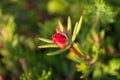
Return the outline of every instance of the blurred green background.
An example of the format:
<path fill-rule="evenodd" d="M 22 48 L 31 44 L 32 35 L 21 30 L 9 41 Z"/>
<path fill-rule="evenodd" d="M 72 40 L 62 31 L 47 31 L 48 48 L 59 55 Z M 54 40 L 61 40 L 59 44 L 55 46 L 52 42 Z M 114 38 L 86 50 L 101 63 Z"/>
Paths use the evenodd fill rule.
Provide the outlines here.
<path fill-rule="evenodd" d="M 0 0 L 0 80 L 120 80 L 120 0 Z M 85 65 L 84 61 L 79 63 L 70 57 L 67 57 L 65 56 L 72 53 L 69 50 L 61 54 L 53 56 L 45 56 L 46 53 L 55 50 L 53 49 L 39 49 L 36 47 L 44 43 L 39 41 L 37 37 L 42 37 L 51 39 L 51 37 L 55 32 L 55 28 L 58 26 L 57 21 L 59 19 L 64 23 L 62 24 L 67 25 L 67 17 L 70 16 L 72 20 L 72 29 L 76 21 L 78 21 L 81 14 L 83 17 L 83 21 L 81 30 L 75 42 L 81 47 L 75 47 L 78 49 L 84 51 L 86 55 L 90 57 L 97 62 L 91 66 Z"/>

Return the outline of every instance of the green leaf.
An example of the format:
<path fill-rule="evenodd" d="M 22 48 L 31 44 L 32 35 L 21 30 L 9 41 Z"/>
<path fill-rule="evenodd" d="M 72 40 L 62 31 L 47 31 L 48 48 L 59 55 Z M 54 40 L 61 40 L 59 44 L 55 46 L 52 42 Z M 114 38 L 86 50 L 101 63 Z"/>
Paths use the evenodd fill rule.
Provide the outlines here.
<path fill-rule="evenodd" d="M 55 55 L 59 54 L 65 51 L 66 49 L 67 48 L 63 49 L 60 49 L 56 51 L 48 53 L 47 54 L 48 56 Z"/>
<path fill-rule="evenodd" d="M 76 38 L 76 34 L 78 23 L 79 22 L 76 22 L 73 33 L 72 37 L 72 41 L 73 43 Z"/>
<path fill-rule="evenodd" d="M 64 27 L 61 22 L 62 21 L 58 20 L 58 24 L 60 28 L 60 29 L 63 33 L 64 30 Z"/>
<path fill-rule="evenodd" d="M 37 47 L 39 48 L 57 48 L 59 47 L 55 44 L 47 44 L 43 45 Z"/>
<path fill-rule="evenodd" d="M 76 36 L 78 34 L 81 28 L 82 21 L 83 17 L 81 15 L 78 25 L 76 32 Z"/>
<path fill-rule="evenodd" d="M 105 36 L 105 30 L 101 30 L 100 34 L 100 38 L 103 39 Z"/>
<path fill-rule="evenodd" d="M 77 35 L 79 32 L 81 28 L 82 21 L 82 17 L 81 15 L 79 22 L 76 23 L 75 26 L 73 33 L 72 40 L 73 43 L 74 41 L 75 40 Z"/>
<path fill-rule="evenodd" d="M 38 39 L 44 42 L 49 43 L 53 43 L 53 41 L 48 39 L 42 38 L 39 37 Z"/>
<path fill-rule="evenodd" d="M 82 58 L 80 58 L 73 53 L 74 52 L 69 52 L 69 55 L 68 53 L 67 58 L 79 63 L 83 62 L 85 60 Z"/>
<path fill-rule="evenodd" d="M 71 32 L 71 20 L 69 16 L 68 18 L 68 22 L 67 27 L 70 34 Z"/>
<path fill-rule="evenodd" d="M 63 52 L 71 47 L 69 44 L 65 49 L 60 49 L 56 51 L 48 53 L 47 54 L 48 56 L 55 55 L 59 54 Z"/>
<path fill-rule="evenodd" d="M 86 63 L 84 62 L 79 63 L 81 64 L 76 65 L 77 70 L 78 72 L 87 73 L 88 71 L 88 67 Z"/>

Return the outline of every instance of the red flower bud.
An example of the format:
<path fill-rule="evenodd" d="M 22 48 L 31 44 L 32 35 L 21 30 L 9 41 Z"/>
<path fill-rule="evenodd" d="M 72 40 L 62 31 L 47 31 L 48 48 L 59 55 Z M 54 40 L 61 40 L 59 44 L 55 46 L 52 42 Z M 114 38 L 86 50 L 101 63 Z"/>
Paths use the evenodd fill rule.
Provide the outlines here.
<path fill-rule="evenodd" d="M 61 33 L 57 33 L 53 35 L 52 38 L 52 39 L 57 46 L 61 48 L 66 48 L 67 44 L 67 40 L 65 35 Z"/>

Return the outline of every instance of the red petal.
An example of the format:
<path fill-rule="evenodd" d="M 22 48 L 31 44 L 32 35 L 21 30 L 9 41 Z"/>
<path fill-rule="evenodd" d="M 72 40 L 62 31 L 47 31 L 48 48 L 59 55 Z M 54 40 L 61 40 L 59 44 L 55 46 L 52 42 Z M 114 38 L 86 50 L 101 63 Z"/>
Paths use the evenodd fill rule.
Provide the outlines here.
<path fill-rule="evenodd" d="M 67 42 L 66 38 L 63 34 L 59 33 L 57 33 L 53 35 L 52 38 L 52 39 L 57 46 L 58 44 L 58 47 L 63 48 L 65 48 L 67 46 Z"/>

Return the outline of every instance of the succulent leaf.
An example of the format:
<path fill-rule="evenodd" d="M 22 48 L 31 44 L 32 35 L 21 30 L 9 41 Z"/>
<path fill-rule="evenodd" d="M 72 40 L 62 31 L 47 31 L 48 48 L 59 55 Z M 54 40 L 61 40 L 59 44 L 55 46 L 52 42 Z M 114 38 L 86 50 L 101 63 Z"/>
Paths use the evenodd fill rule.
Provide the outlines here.
<path fill-rule="evenodd" d="M 73 33 L 72 37 L 72 41 L 73 43 L 76 38 L 76 36 L 77 32 L 76 34 L 77 30 L 78 22 L 76 22 Z"/>
<path fill-rule="evenodd" d="M 48 56 L 55 55 L 59 54 L 65 51 L 66 49 L 67 48 L 63 49 L 60 49 L 56 51 L 48 53 L 47 54 Z"/>
<path fill-rule="evenodd" d="M 71 20 L 69 16 L 68 19 L 68 24 L 67 25 L 68 31 L 71 35 Z"/>
<path fill-rule="evenodd" d="M 81 15 L 79 22 L 76 22 L 75 26 L 72 37 L 72 42 L 75 42 L 73 41 L 77 38 L 76 37 L 78 34 L 81 28 L 82 20 L 83 19 Z"/>
<path fill-rule="evenodd" d="M 43 45 L 37 47 L 39 48 L 57 48 L 59 47 L 55 44 L 47 44 Z"/>
<path fill-rule="evenodd" d="M 38 39 L 44 42 L 49 43 L 53 43 L 53 41 L 52 40 L 39 37 Z"/>
<path fill-rule="evenodd" d="M 60 29 L 63 33 L 64 30 L 64 27 L 61 22 L 62 21 L 58 20 L 58 24 L 60 28 Z"/>
<path fill-rule="evenodd" d="M 81 28 L 82 21 L 83 17 L 81 16 L 77 27 L 76 36 L 78 34 Z"/>

